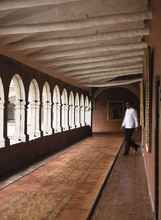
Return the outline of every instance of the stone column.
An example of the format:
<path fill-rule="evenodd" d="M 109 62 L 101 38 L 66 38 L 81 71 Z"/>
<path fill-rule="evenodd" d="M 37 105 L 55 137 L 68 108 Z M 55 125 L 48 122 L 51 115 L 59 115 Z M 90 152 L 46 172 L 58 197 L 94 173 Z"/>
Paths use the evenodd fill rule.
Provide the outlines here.
<path fill-rule="evenodd" d="M 73 130 L 75 127 L 75 108 L 73 104 L 71 107 L 71 113 L 72 125 Z"/>
<path fill-rule="evenodd" d="M 56 125 L 57 129 L 56 127 L 57 132 L 61 132 L 62 130 L 62 105 L 59 103 L 56 104 L 57 110 L 57 114 Z"/>
<path fill-rule="evenodd" d="M 49 129 L 48 131 L 49 127 L 48 122 L 49 124 L 48 116 L 49 118 L 48 113 L 49 113 L 48 110 L 48 104 L 46 101 L 45 104 L 44 102 L 42 106 L 41 117 L 41 127 L 43 135 L 44 136 L 48 135 L 49 133 Z M 43 122 L 42 120 L 43 118 Z"/>
<path fill-rule="evenodd" d="M 75 121 L 73 120 L 75 120 L 74 116 L 75 114 L 75 110 L 73 105 L 69 105 L 69 128 L 71 129 L 75 128 Z"/>
<path fill-rule="evenodd" d="M 22 100 L 17 100 L 15 108 L 15 119 L 16 117 L 15 122 L 16 123 L 15 130 L 15 139 L 16 143 L 19 142 L 24 142 L 26 141 L 25 128 L 25 102 Z"/>
<path fill-rule="evenodd" d="M 37 100 L 35 100 L 35 135 L 34 133 L 35 138 L 37 138 L 44 135 L 43 134 L 43 133 L 41 129 L 41 113 L 42 103 L 41 103 Z"/>
<path fill-rule="evenodd" d="M 74 127 L 76 128 L 77 127 L 76 124 L 76 106 L 74 104 L 73 108 L 74 114 Z"/>
<path fill-rule="evenodd" d="M 84 106 L 80 106 L 80 123 L 82 127 L 85 125 L 84 120 Z"/>
<path fill-rule="evenodd" d="M 48 115 L 47 120 L 48 134 L 51 135 L 52 133 L 51 119 L 53 118 L 51 117 L 52 111 L 52 103 L 48 101 L 47 104 L 47 117 Z"/>
<path fill-rule="evenodd" d="M 86 126 L 85 117 L 85 106 L 83 106 L 84 109 L 83 114 L 83 120 L 84 126 Z"/>
<path fill-rule="evenodd" d="M 89 107 L 88 110 L 88 125 L 91 126 L 91 107 Z"/>
<path fill-rule="evenodd" d="M 88 123 L 88 108 L 89 107 L 85 106 L 85 124 L 87 127 Z"/>
<path fill-rule="evenodd" d="M 65 105 L 63 102 L 61 109 L 61 122 L 62 130 L 65 131 L 66 129 L 66 112 Z"/>
<path fill-rule="evenodd" d="M 57 117 L 57 105 L 58 104 L 54 103 L 53 104 L 52 113 L 53 111 L 52 116 L 52 125 L 54 133 L 58 132 L 57 131 L 56 129 Z"/>
<path fill-rule="evenodd" d="M 71 128 L 70 123 L 70 106 L 71 105 L 67 104 L 68 110 L 67 108 L 67 113 L 68 123 L 67 121 L 68 126 L 68 130 L 72 129 Z"/>
<path fill-rule="evenodd" d="M 72 109 L 70 104 L 68 107 L 68 120 L 69 124 L 68 122 L 69 126 L 69 129 L 72 129 Z"/>
<path fill-rule="evenodd" d="M 27 110 L 27 133 L 29 137 L 29 140 L 31 140 L 35 138 L 35 133 L 36 127 L 35 123 L 36 125 L 35 110 L 35 102 L 30 102 L 32 103 L 28 103 Z"/>
<path fill-rule="evenodd" d="M 54 132 L 54 122 L 53 124 L 54 120 L 54 104 L 55 103 L 51 102 L 51 123 L 50 121 L 52 133 L 50 134 L 54 134 L 55 130 Z"/>
<path fill-rule="evenodd" d="M 75 117 L 76 121 L 75 120 L 76 123 L 76 127 L 80 127 L 80 107 L 79 106 L 75 106 L 75 115 L 76 119 Z"/>
<path fill-rule="evenodd" d="M 78 113 L 79 117 L 78 115 L 79 119 L 78 118 L 79 124 L 78 122 L 79 126 L 80 128 L 81 126 L 81 108 L 82 107 L 78 106 Z"/>
<path fill-rule="evenodd" d="M 65 118 L 65 130 L 69 130 L 69 110 L 68 112 L 69 109 L 68 104 L 64 104 L 64 108 Z"/>
<path fill-rule="evenodd" d="M 1 121 L 0 130 L 0 148 L 5 147 L 5 143 L 4 132 L 4 103 L 1 99 L 0 101 L 0 123 Z"/>
<path fill-rule="evenodd" d="M 24 129 L 25 131 L 24 132 L 26 137 L 26 141 L 29 141 L 28 126 L 28 104 L 29 104 L 27 100 L 25 106 L 24 104 L 25 109 L 24 112 L 25 116 L 23 117 L 25 117 L 24 122 L 25 120 L 24 125 Z"/>
<path fill-rule="evenodd" d="M 4 104 L 4 111 L 3 124 L 4 126 L 3 127 L 4 131 L 3 129 L 4 134 L 4 138 L 5 144 L 6 147 L 10 145 L 10 141 L 8 137 L 8 125 L 7 127 L 8 121 L 8 106 L 9 102 L 8 104 L 8 98 L 7 98 Z"/>

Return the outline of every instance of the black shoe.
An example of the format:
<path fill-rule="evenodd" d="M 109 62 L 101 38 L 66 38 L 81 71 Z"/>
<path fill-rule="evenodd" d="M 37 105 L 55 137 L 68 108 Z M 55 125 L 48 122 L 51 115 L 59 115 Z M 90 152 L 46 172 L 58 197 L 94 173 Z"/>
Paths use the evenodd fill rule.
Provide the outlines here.
<path fill-rule="evenodd" d="M 135 143 L 134 148 L 137 153 L 138 149 L 139 147 L 140 149 L 140 147 L 137 143 L 136 145 Z"/>
<path fill-rule="evenodd" d="M 130 153 L 124 152 L 123 155 L 126 156 Z"/>

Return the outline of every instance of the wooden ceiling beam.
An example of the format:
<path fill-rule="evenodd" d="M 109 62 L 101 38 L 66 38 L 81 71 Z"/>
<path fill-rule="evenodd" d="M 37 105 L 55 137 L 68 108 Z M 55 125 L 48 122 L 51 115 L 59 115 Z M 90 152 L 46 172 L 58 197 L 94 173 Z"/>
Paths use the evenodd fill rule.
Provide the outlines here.
<path fill-rule="evenodd" d="M 19 43 L 14 44 L 13 43 L 11 48 L 12 48 L 17 51 L 18 50 L 27 50 L 35 48 L 42 48 L 52 46 L 62 46 L 71 45 L 84 44 L 96 42 L 102 42 L 111 41 L 124 38 L 128 39 L 129 38 L 140 37 L 144 36 L 149 35 L 149 29 L 137 29 L 139 30 L 124 31 L 120 31 L 109 33 L 99 34 L 86 36 L 78 37 L 72 37 L 60 38 L 45 40 L 37 40 L 28 42 L 23 41 Z"/>
<path fill-rule="evenodd" d="M 71 66 L 77 64 L 84 64 L 96 62 L 103 61 L 117 60 L 122 58 L 126 58 L 140 56 L 144 56 L 144 50 L 137 50 L 135 51 L 131 51 L 119 53 L 113 54 L 112 55 L 108 54 L 106 56 L 106 54 L 98 56 L 92 57 L 91 56 L 83 58 L 75 58 L 75 57 L 59 60 L 52 60 L 52 62 L 53 63 L 49 62 L 49 65 L 52 64 L 59 67 L 64 66 L 64 67 Z"/>
<path fill-rule="evenodd" d="M 65 73 L 73 71 L 77 71 L 84 70 L 92 69 L 98 67 L 114 67 L 122 65 L 124 66 L 130 64 L 144 63 L 142 62 L 144 61 L 143 57 L 132 57 L 134 58 L 129 58 L 117 60 L 108 61 L 96 62 L 88 64 L 78 65 L 74 65 L 70 67 L 59 68 L 59 70 L 60 70 Z"/>
<path fill-rule="evenodd" d="M 137 78 L 139 79 L 128 80 L 124 80 L 120 81 L 110 82 L 98 84 L 97 83 L 95 84 L 84 84 L 84 86 L 89 87 L 113 87 L 117 86 L 126 85 L 137 83 L 140 83 L 142 80 L 142 78 Z"/>
<path fill-rule="evenodd" d="M 139 68 L 143 68 L 143 64 L 134 64 L 132 65 L 133 64 L 129 65 L 123 67 L 122 65 L 117 67 L 112 67 L 100 68 L 102 67 L 90 69 L 88 70 L 76 71 L 69 73 L 63 74 L 70 77 L 71 76 L 84 76 L 88 74 L 92 74 L 105 71 L 109 72 L 110 71 L 116 71 L 129 70 Z"/>
<path fill-rule="evenodd" d="M 57 52 L 54 53 L 54 50 L 53 53 L 45 53 L 47 54 L 40 53 L 32 56 L 32 59 L 38 60 L 38 61 L 42 60 L 46 60 L 62 58 L 74 56 L 76 57 L 85 56 L 88 54 L 94 55 L 92 54 L 96 53 L 100 53 L 113 52 L 120 52 L 132 50 L 146 49 L 147 47 L 147 43 L 143 42 L 138 43 L 128 44 L 127 44 L 103 46 L 91 47 L 81 49 L 77 49 L 65 51 Z M 31 55 L 30 56 L 31 58 Z"/>
<path fill-rule="evenodd" d="M 16 0 L 12 1 L 7 0 L 0 2 L 0 11 L 13 10 L 18 9 L 22 9 L 35 7 L 48 6 L 53 5 L 57 5 L 69 3 L 74 2 L 78 2 L 81 0 Z"/>
<path fill-rule="evenodd" d="M 127 73 L 121 73 L 117 74 L 115 73 L 108 75 L 109 74 L 102 76 L 104 75 L 100 76 L 102 75 L 95 77 L 97 76 L 93 77 L 92 76 L 87 79 L 88 78 L 84 79 L 79 79 L 79 80 L 77 79 L 78 82 L 85 83 L 89 83 L 90 81 L 90 83 L 94 82 L 98 82 L 98 80 L 103 80 L 117 78 L 115 77 L 129 76 L 139 74 L 143 74 L 143 71 L 141 70 L 137 70 L 139 71 L 130 71 Z"/>
<path fill-rule="evenodd" d="M 150 12 L 143 12 L 145 13 L 140 13 L 130 14 L 132 13 L 126 14 L 114 15 L 108 16 L 104 16 L 92 18 L 82 19 L 84 20 L 71 21 L 52 23 L 45 23 L 31 24 L 27 24 L 19 25 L 21 24 L 9 25 L 0 25 L 0 36 L 4 35 L 23 34 L 29 34 L 38 33 L 63 31 L 79 30 L 81 29 L 101 26 L 112 25 L 121 23 L 125 23 L 142 21 L 152 19 L 152 13 Z"/>
<path fill-rule="evenodd" d="M 72 78 L 75 78 L 77 80 L 83 80 L 87 79 L 87 80 L 92 77 L 95 77 L 93 78 L 101 76 L 105 77 L 103 76 L 111 77 L 116 75 L 116 76 L 120 74 L 126 74 L 124 75 L 131 73 L 138 72 L 142 73 L 143 72 L 143 68 L 136 68 L 134 69 L 125 70 L 111 71 L 105 71 L 99 72 L 92 74 L 87 74 L 83 76 L 76 76 Z"/>

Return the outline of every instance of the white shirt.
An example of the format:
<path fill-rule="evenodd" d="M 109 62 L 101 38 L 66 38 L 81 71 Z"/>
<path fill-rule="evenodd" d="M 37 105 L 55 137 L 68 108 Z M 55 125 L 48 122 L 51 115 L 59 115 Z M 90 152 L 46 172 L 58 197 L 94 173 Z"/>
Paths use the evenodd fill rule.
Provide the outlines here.
<path fill-rule="evenodd" d="M 136 128 L 138 127 L 138 123 L 137 114 L 134 108 L 130 107 L 131 108 L 126 109 L 125 115 L 122 123 L 122 127 L 129 129 L 130 128 Z"/>

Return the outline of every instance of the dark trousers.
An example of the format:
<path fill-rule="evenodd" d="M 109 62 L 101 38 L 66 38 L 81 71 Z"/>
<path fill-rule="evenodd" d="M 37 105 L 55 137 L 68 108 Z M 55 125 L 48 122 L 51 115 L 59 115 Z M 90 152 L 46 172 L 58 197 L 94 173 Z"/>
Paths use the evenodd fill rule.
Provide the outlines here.
<path fill-rule="evenodd" d="M 136 150 L 138 146 L 134 141 L 132 138 L 133 134 L 135 129 L 134 128 L 130 129 L 126 129 L 125 127 L 124 132 L 125 139 L 124 142 L 124 154 L 128 154 L 130 149 L 130 146 L 134 148 Z"/>

